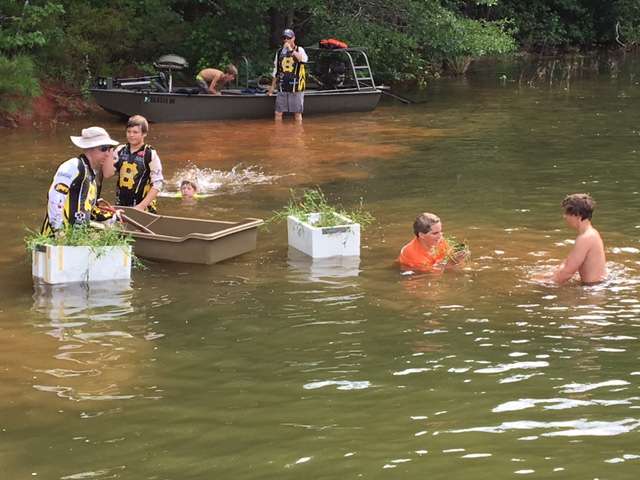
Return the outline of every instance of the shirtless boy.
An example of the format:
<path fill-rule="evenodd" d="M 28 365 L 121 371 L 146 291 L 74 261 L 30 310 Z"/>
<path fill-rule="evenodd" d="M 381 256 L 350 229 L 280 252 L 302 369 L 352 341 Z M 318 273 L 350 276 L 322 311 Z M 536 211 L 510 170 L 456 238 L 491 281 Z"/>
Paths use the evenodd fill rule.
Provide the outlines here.
<path fill-rule="evenodd" d="M 237 77 L 238 73 L 237 68 L 231 64 L 226 67 L 224 72 L 220 70 L 212 68 L 206 68 L 200 71 L 196 77 L 196 81 L 201 93 L 216 95 L 221 95 L 221 90 L 224 86 L 232 81 Z"/>
<path fill-rule="evenodd" d="M 561 206 L 564 211 L 564 218 L 567 225 L 578 232 L 573 249 L 553 274 L 545 279 L 561 284 L 571 279 L 578 271 L 582 284 L 589 284 L 601 282 L 606 278 L 606 261 L 603 242 L 599 233 L 591 224 L 592 213 L 595 207 L 595 203 L 589 194 L 577 193 L 569 195 L 562 201 Z"/>

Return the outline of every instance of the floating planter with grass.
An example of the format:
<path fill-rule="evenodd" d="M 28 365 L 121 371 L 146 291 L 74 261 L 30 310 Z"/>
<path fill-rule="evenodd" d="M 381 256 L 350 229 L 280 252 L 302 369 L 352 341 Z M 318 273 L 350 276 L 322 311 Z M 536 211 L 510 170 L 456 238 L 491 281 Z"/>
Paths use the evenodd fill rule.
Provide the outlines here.
<path fill-rule="evenodd" d="M 27 249 L 32 255 L 32 274 L 36 283 L 56 284 L 130 279 L 132 261 L 131 238 L 116 228 L 108 228 L 100 229 L 87 226 L 68 226 L 58 236 L 54 237 L 32 232 L 25 238 Z"/>
<path fill-rule="evenodd" d="M 288 205 L 273 216 L 269 221 L 277 221 L 286 218 L 288 230 L 288 242 L 290 246 L 314 258 L 324 258 L 338 256 L 360 256 L 360 228 L 374 221 L 372 215 L 362 209 L 362 205 L 357 210 L 349 211 L 329 205 L 322 191 L 317 188 L 304 190 L 301 198 L 297 198 L 292 190 Z"/>

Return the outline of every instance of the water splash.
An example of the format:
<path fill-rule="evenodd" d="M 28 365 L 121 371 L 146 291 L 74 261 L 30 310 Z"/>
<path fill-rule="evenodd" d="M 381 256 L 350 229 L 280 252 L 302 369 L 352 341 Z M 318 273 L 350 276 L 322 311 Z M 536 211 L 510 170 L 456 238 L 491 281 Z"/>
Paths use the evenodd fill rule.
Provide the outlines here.
<path fill-rule="evenodd" d="M 244 167 L 240 164 L 227 171 L 207 168 L 200 168 L 191 164 L 186 167 L 178 170 L 165 185 L 165 190 L 159 195 L 163 196 L 174 197 L 180 190 L 181 181 L 188 180 L 196 184 L 197 188 L 198 194 L 202 196 L 208 196 L 220 193 L 236 193 L 244 190 L 251 185 L 256 185 L 271 184 L 281 177 L 277 175 L 267 175 L 257 166 L 252 166 Z"/>

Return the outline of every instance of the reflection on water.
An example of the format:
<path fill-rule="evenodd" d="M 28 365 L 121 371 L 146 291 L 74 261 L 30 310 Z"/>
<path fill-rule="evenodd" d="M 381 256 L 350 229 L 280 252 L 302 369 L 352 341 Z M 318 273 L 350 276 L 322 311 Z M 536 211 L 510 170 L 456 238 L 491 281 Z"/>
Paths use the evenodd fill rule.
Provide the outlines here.
<path fill-rule="evenodd" d="M 84 125 L 60 126 L 55 132 L 2 132 L 6 157 L 0 165 L 3 303 L 0 309 L 0 355 L 4 448 L 0 450 L 0 463 L 11 478 L 205 478 L 214 476 L 244 479 L 310 475 L 329 478 L 379 477 L 385 469 L 409 479 L 475 477 L 636 478 L 640 452 L 636 439 L 639 430 L 640 246 L 638 241 L 637 90 L 630 78 L 637 65 L 616 64 L 606 71 L 579 74 L 577 66 L 546 63 L 528 67 L 520 83 L 508 71 L 506 82 L 494 71 L 431 84 L 425 104 L 409 106 L 388 104 L 369 114 L 305 118 L 304 126 L 264 121 L 151 125 L 150 140 L 161 154 L 165 175 L 175 185 L 185 174 L 201 178 L 205 190 L 216 193 L 191 206 L 161 198 L 161 213 L 230 219 L 247 216 L 267 218 L 288 201 L 290 187 L 317 185 L 347 208 L 363 199 L 377 220 L 363 234 L 360 258 L 314 261 L 287 248 L 285 226 L 259 232 L 256 251 L 211 267 L 150 262 L 148 270 L 134 272 L 133 288 L 69 288 L 32 291 L 22 243 L 23 226 L 37 227 L 42 219 L 45 192 L 56 164 L 75 153 L 67 138 Z M 584 287 L 576 281 L 562 287 L 532 283 L 531 274 L 556 267 L 571 249 L 574 233 L 564 227 L 559 204 L 565 193 L 588 190 L 599 203 L 593 219 L 605 241 L 610 277 L 600 285 Z M 450 233 L 469 242 L 474 255 L 464 268 L 439 275 L 402 275 L 392 261 L 411 236 L 414 215 L 425 210 L 438 213 Z M 94 119 L 114 133 L 124 128 L 109 117 Z M 529 83 L 539 66 L 543 75 Z"/>
<path fill-rule="evenodd" d="M 132 289 L 128 281 L 126 282 L 95 282 L 90 284 L 82 283 L 55 285 L 35 284 L 34 303 L 33 308 L 50 319 L 52 326 L 58 322 L 65 326 L 65 321 L 77 318 L 99 321 L 107 321 L 116 319 L 132 312 L 131 299 Z M 85 325 L 87 321 L 82 321 L 77 326 Z"/>
<path fill-rule="evenodd" d="M 360 256 L 355 256 L 320 258 L 313 258 L 289 246 L 288 253 L 287 263 L 292 273 L 299 274 L 302 280 L 321 281 L 324 279 L 328 281 L 335 278 L 356 277 L 360 274 Z"/>
<path fill-rule="evenodd" d="M 35 374 L 33 388 L 42 392 L 51 392 L 59 397 L 75 401 L 98 400 L 126 400 L 135 396 L 131 391 L 131 381 L 135 376 L 135 356 L 147 350 L 145 338 L 139 332 L 133 331 L 127 323 L 127 316 L 134 311 L 131 303 L 133 292 L 128 282 L 120 283 L 99 282 L 91 284 L 75 284 L 52 286 L 37 284 L 35 288 L 33 309 L 38 315 L 34 317 L 34 336 L 46 335 L 56 340 L 46 348 L 49 353 L 32 358 L 33 363 L 29 368 Z M 154 336 L 145 336 L 148 340 Z"/>

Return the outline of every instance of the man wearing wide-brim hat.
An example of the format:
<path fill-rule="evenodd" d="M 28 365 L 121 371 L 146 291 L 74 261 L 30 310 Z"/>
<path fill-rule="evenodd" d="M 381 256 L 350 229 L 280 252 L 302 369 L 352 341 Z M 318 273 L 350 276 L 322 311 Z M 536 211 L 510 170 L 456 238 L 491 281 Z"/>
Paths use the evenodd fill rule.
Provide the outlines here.
<path fill-rule="evenodd" d="M 111 138 L 105 129 L 96 126 L 83 129 L 80 136 L 70 136 L 72 143 L 82 150 L 81 154 L 62 163 L 57 170 L 48 192 L 48 200 L 47 213 L 41 231 L 45 234 L 54 234 L 63 230 L 69 225 L 85 224 L 91 220 L 104 221 L 113 216 L 107 213 L 103 213 L 95 206 L 98 193 L 96 178 L 100 172 L 105 161 L 114 161 L 114 149 L 119 143 Z"/>

